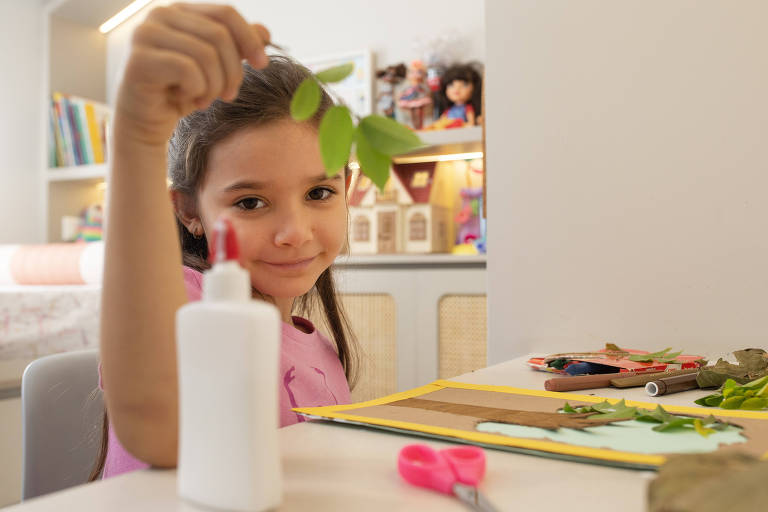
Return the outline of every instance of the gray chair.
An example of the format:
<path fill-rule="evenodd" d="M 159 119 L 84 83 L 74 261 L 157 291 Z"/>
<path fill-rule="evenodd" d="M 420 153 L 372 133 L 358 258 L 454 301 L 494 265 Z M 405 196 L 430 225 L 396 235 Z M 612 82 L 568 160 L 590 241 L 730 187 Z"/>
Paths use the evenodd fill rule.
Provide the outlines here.
<path fill-rule="evenodd" d="M 34 361 L 27 366 L 23 374 L 21 387 L 23 460 L 22 477 L 22 500 L 53 492 L 86 482 L 92 468 L 100 446 L 103 408 L 101 393 L 92 398 L 93 391 L 98 388 L 98 350 L 86 350 L 45 356 Z"/>

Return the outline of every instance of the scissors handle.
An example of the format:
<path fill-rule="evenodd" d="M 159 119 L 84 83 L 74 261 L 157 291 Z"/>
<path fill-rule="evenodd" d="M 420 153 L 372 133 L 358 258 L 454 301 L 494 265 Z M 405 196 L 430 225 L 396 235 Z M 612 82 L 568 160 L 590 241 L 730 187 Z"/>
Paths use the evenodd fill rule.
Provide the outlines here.
<path fill-rule="evenodd" d="M 401 449 L 398 459 L 398 466 L 399 472 L 405 480 L 414 485 L 434 489 L 440 492 L 451 495 L 453 494 L 453 485 L 457 479 L 452 469 L 445 459 L 429 446 L 421 444 L 410 444 Z"/>
<path fill-rule="evenodd" d="M 465 484 L 476 486 L 482 479 L 485 473 L 486 464 L 484 451 L 480 448 L 475 446 L 459 446 L 451 448 L 444 449 L 439 452 L 447 461 L 451 467 L 458 481 Z"/>

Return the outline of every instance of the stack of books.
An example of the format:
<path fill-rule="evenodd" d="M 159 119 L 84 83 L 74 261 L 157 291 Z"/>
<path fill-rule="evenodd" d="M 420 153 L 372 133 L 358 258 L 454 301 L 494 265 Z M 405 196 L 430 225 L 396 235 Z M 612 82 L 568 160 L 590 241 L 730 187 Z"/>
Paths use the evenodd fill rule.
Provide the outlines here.
<path fill-rule="evenodd" d="M 49 153 L 48 158 L 50 167 L 66 167 L 71 166 L 103 163 L 107 161 L 108 137 L 109 124 L 111 116 L 111 109 L 106 105 L 75 96 L 55 92 L 52 94 L 49 121 Z"/>

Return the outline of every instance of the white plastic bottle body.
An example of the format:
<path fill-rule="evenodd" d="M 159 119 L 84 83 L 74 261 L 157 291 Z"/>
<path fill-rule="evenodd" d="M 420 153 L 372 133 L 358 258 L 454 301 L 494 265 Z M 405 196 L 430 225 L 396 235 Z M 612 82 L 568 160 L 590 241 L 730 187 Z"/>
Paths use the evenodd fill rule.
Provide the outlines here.
<path fill-rule="evenodd" d="M 192 502 L 217 509 L 253 512 L 272 509 L 280 505 L 282 498 L 282 475 L 278 435 L 279 417 L 277 380 L 280 340 L 280 321 L 278 311 L 270 304 L 254 301 L 201 301 L 185 305 L 177 312 L 177 348 L 179 383 L 179 423 L 178 490 L 180 496 Z"/>

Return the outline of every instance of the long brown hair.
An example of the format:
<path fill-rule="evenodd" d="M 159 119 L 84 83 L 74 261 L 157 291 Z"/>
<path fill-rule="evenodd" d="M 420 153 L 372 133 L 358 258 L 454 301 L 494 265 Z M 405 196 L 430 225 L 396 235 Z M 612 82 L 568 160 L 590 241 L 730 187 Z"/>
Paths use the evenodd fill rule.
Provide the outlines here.
<path fill-rule="evenodd" d="M 257 71 L 244 63 L 244 78 L 234 102 L 214 101 L 207 109 L 194 112 L 179 121 L 169 143 L 168 158 L 168 174 L 171 189 L 177 191 L 193 202 L 204 177 L 210 152 L 215 145 L 240 129 L 262 125 L 289 118 L 291 98 L 302 81 L 311 75 L 310 71 L 287 57 L 271 56 L 269 66 Z M 335 290 L 332 267 L 328 267 L 318 278 L 313 288 L 294 302 L 294 312 L 308 317 L 316 307 L 322 308 L 323 318 L 335 343 L 339 359 L 351 388 L 356 383 L 359 364 L 358 345 Z M 183 264 L 201 272 L 209 268 L 208 258 L 208 245 L 205 235 L 197 239 L 177 217 L 177 225 L 181 244 Z M 96 480 L 103 469 L 107 451 L 108 419 L 105 411 L 102 429 L 102 442 L 96 462 L 88 481 Z M 323 89 L 318 110 L 308 122 L 317 129 L 323 115 L 333 104 L 331 97 Z"/>

